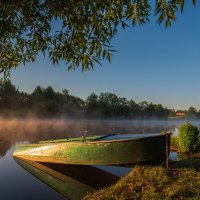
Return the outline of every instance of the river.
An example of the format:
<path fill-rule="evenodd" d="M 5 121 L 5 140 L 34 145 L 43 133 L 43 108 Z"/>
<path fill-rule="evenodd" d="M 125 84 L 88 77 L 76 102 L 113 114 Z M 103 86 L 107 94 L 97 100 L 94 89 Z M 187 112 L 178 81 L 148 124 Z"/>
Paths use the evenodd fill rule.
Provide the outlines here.
<path fill-rule="evenodd" d="M 184 120 L 72 120 L 60 118 L 61 119 L 41 119 L 29 118 L 27 119 L 0 119 L 0 195 L 1 200 L 8 200 L 17 199 L 24 200 L 31 199 L 35 200 L 42 199 L 54 200 L 67 198 L 61 195 L 53 189 L 52 189 L 41 181 L 26 170 L 24 168 L 20 163 L 13 159 L 12 153 L 17 145 L 24 143 L 34 143 L 43 140 L 66 138 L 80 136 L 97 134 L 98 135 L 114 133 L 156 133 L 168 130 L 173 130 L 178 126 L 184 122 Z M 87 169 L 93 171 L 94 175 L 89 172 L 89 176 L 95 176 L 95 173 L 102 177 L 102 173 L 114 180 L 116 177 L 121 177 L 130 172 L 130 168 L 95 166 L 95 169 L 91 168 Z M 82 187 L 87 188 L 88 184 L 85 180 L 89 178 L 85 174 L 85 169 L 78 168 L 77 172 L 80 180 L 76 181 L 76 185 L 79 181 L 82 185 L 77 185 L 76 190 L 72 190 L 75 196 L 68 196 L 72 199 L 77 199 L 81 197 L 76 195 Z M 72 186 L 69 184 L 74 184 L 74 177 L 70 178 L 64 173 L 65 180 L 72 181 L 65 183 L 66 190 Z M 96 180 L 96 186 L 102 187 L 104 183 L 109 185 L 109 180 L 102 180 L 102 184 L 99 184 L 100 181 Z M 200 128 L 200 121 L 196 120 L 191 121 L 191 123 L 199 128 Z M 82 169 L 85 177 L 80 178 Z M 75 168 L 71 170 L 76 174 Z M 68 169 L 68 174 L 72 172 Z M 46 170 L 49 166 L 45 166 Z M 93 184 L 95 182 L 92 178 Z M 60 187 L 63 187 L 62 183 Z"/>

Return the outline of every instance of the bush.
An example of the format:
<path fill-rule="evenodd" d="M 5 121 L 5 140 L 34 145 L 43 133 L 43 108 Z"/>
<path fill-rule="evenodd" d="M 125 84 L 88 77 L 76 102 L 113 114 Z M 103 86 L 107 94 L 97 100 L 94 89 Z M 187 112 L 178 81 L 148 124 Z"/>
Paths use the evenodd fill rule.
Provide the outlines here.
<path fill-rule="evenodd" d="M 198 138 L 199 131 L 197 127 L 193 126 L 191 123 L 187 122 L 183 124 L 182 124 L 179 130 L 178 137 L 178 143 L 180 150 L 180 151 L 185 152 L 190 152 L 194 151 L 197 147 L 198 143 L 199 143 Z"/>

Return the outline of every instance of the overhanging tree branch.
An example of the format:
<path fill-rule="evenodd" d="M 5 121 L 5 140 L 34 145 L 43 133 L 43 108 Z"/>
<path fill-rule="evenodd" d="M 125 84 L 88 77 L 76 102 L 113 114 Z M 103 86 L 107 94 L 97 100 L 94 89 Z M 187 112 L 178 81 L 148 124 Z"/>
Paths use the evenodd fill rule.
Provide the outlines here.
<path fill-rule="evenodd" d="M 113 50 L 111 44 L 112 39 L 117 33 L 118 28 L 121 26 L 124 28 L 131 24 L 135 27 L 137 25 L 142 25 L 150 21 L 151 16 L 157 16 L 157 22 L 160 24 L 164 22 L 166 27 L 171 26 L 172 22 L 176 20 L 176 15 L 178 11 L 183 11 L 184 4 L 185 0 L 155 0 L 155 7 L 147 0 L 128 0 L 122 1 L 108 0 L 104 1 L 100 0 L 94 0 L 90 1 L 86 0 L 71 0 L 67 1 L 59 0 L 28 0 L 18 1 L 8 0 L 6 1 L 0 0 L 0 73 L 7 69 L 16 68 L 22 63 L 24 64 L 35 61 L 37 55 L 41 52 L 48 55 L 49 59 L 55 64 L 59 63 L 62 60 L 66 62 L 69 69 L 75 69 L 81 66 L 83 71 L 88 70 L 93 68 L 95 64 L 101 64 L 102 59 L 110 60 Z M 196 0 L 191 0 L 195 6 Z M 55 21 L 58 22 L 56 27 Z"/>

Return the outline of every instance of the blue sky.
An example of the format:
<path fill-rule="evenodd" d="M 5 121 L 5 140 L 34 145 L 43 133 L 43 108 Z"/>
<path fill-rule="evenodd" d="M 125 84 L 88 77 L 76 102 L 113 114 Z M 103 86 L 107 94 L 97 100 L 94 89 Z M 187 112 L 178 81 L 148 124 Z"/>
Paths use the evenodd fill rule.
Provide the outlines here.
<path fill-rule="evenodd" d="M 20 66 L 17 70 L 13 70 L 11 76 L 12 82 L 21 90 L 31 92 L 37 85 L 46 86 L 51 85 L 55 90 L 60 91 L 64 88 L 69 89 L 70 94 L 78 96 L 85 99 L 91 92 L 99 93 L 102 92 L 113 92 L 120 96 L 129 99 L 133 99 L 137 102 L 145 100 L 155 103 L 160 103 L 170 108 L 181 109 L 188 109 L 190 105 L 200 110 L 200 26 L 199 22 L 200 16 L 200 6 L 198 3 L 195 9 L 192 6 L 188 0 L 183 14 L 178 16 L 178 21 L 173 24 L 171 28 L 165 29 L 164 25 L 158 26 L 153 19 L 151 23 L 140 27 L 130 28 L 123 30 L 119 29 L 118 35 L 113 39 L 112 43 L 117 51 L 112 58 L 111 64 L 106 62 L 102 62 L 102 67 L 97 65 L 93 71 L 86 72 L 82 73 L 80 69 L 75 71 L 67 71 L 67 66 L 61 64 L 58 66 L 54 66 L 44 56 L 39 56 L 35 63 L 31 63 L 25 66 Z"/>

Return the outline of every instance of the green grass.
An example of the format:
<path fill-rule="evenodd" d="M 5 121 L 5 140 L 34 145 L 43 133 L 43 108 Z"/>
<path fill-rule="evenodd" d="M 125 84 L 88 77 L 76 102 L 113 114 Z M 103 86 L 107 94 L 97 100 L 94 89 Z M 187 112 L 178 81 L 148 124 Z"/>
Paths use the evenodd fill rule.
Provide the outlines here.
<path fill-rule="evenodd" d="M 132 170 L 127 176 L 123 178 L 114 185 L 108 188 L 105 188 L 96 192 L 92 194 L 88 194 L 88 195 L 84 197 L 84 200 L 97 200 L 114 199 L 118 200 L 139 199 L 153 199 L 158 200 L 166 199 L 170 200 L 181 199 L 200 199 L 200 172 L 193 169 L 189 168 L 180 169 L 176 168 L 168 170 L 162 167 L 142 166 L 135 166 Z"/>

